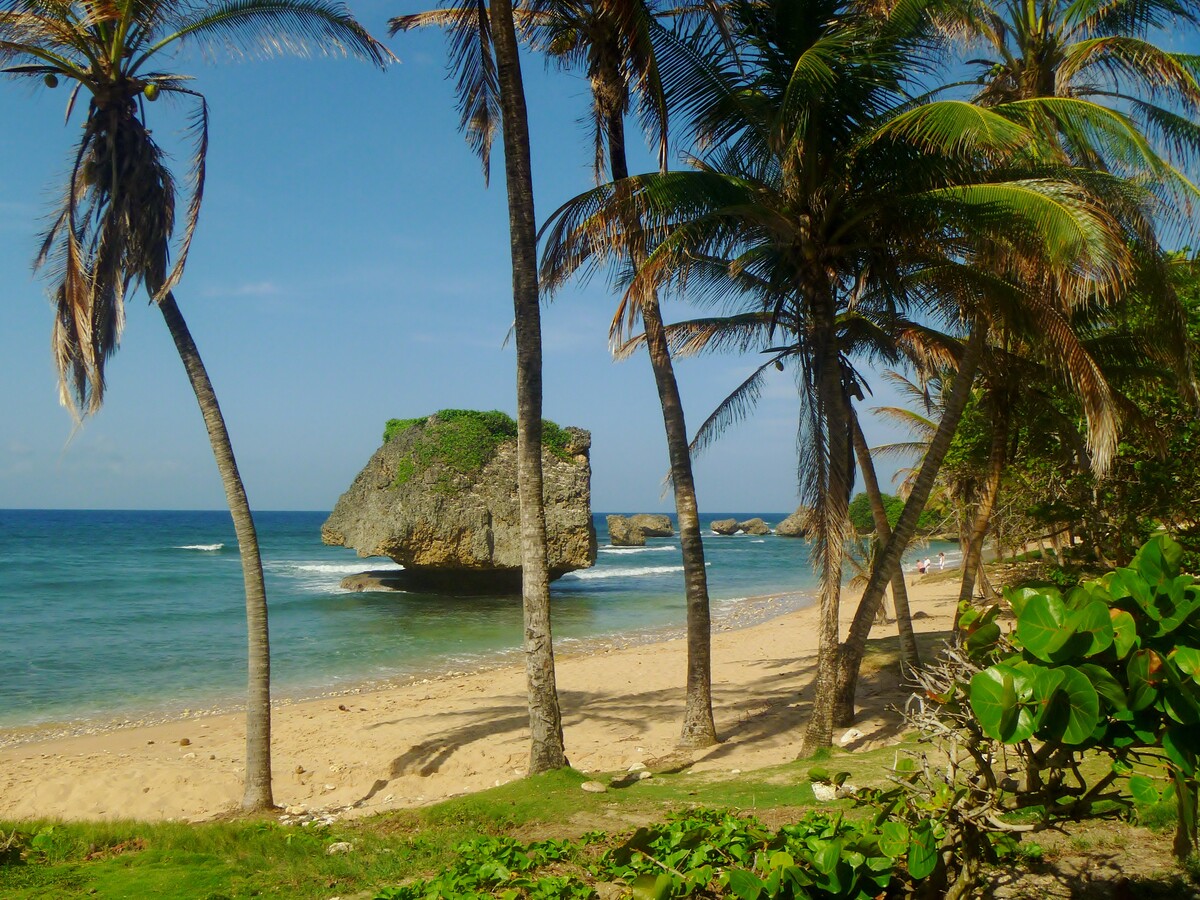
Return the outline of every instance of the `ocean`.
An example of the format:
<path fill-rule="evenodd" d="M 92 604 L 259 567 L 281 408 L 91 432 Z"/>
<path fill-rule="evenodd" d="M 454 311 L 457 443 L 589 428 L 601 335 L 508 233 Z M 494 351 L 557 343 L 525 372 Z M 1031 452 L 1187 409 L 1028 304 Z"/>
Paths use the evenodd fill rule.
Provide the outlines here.
<path fill-rule="evenodd" d="M 223 511 L 82 511 L 0 510 L 0 728 L 169 716 L 192 710 L 238 707 L 245 690 L 244 598 L 238 552 L 229 514 Z M 338 584 L 348 574 L 396 565 L 389 560 L 360 559 L 349 549 L 324 546 L 319 538 L 325 512 L 257 512 L 269 607 L 274 697 L 298 699 L 370 685 L 519 660 L 522 623 L 519 597 L 458 597 L 412 593 L 345 591 Z M 552 622 L 557 648 L 566 652 L 599 642 L 630 642 L 683 633 L 685 610 L 678 538 L 650 539 L 644 548 L 609 547 L 604 515 L 595 515 L 600 547 L 596 567 L 568 574 L 552 584 Z M 705 536 L 714 621 L 733 621 L 752 607 L 768 614 L 754 598 L 815 589 L 805 541 L 780 536 Z M 934 544 L 912 551 L 911 559 L 945 550 L 953 563 L 958 559 L 956 546 Z M 702 520 L 759 515 L 774 526 L 785 514 L 706 514 Z"/>

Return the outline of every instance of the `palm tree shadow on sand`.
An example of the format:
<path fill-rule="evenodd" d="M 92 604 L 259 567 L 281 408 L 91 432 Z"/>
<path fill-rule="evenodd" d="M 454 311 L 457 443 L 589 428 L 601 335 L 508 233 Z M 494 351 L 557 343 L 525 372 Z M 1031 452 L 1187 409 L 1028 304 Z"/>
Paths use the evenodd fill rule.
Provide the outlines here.
<path fill-rule="evenodd" d="M 722 743 L 710 749 L 684 752 L 688 763 L 726 761 L 748 748 L 800 739 L 811 709 L 815 658 L 775 657 L 748 663 L 761 674 L 753 680 L 737 686 L 714 682 L 714 702 L 722 732 Z M 433 713 L 427 718 L 445 724 L 434 735 L 412 746 L 392 760 L 387 770 L 354 805 L 361 806 L 388 788 L 394 780 L 409 776 L 429 777 L 440 773 L 457 752 L 480 742 L 496 745 L 509 739 L 517 747 L 528 727 L 528 710 L 521 695 L 499 697 L 483 719 L 477 709 Z M 560 694 L 570 752 L 570 729 L 584 722 L 600 725 L 615 741 L 642 740 L 658 727 L 671 729 L 677 721 L 684 701 L 682 686 L 650 691 L 565 691 Z M 851 751 L 894 741 L 905 731 L 901 710 L 912 689 L 899 674 L 900 649 L 897 637 L 873 640 L 864 668 L 860 689 L 859 721 L 871 726 L 842 746 Z M 931 655 L 948 636 L 948 632 L 929 632 L 918 635 L 923 652 Z M 660 771 L 677 771 L 685 767 L 679 754 L 671 754 Z M 399 717 L 366 726 L 370 730 L 403 724 Z"/>

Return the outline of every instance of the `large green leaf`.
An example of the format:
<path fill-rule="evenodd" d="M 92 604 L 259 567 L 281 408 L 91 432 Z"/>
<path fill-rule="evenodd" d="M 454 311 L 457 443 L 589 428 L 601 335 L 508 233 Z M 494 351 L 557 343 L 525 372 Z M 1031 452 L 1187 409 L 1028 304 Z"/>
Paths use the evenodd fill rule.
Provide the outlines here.
<path fill-rule="evenodd" d="M 1192 617 L 1200 607 L 1200 593 L 1193 586 L 1193 578 L 1189 575 L 1182 575 L 1161 583 L 1155 597 L 1155 604 L 1160 612 L 1156 636 L 1160 637 L 1171 634 Z"/>
<path fill-rule="evenodd" d="M 1135 570 L 1148 582 L 1155 584 L 1178 575 L 1183 555 L 1183 547 L 1166 535 L 1159 535 L 1147 542 L 1136 554 L 1130 566 Z"/>
<path fill-rule="evenodd" d="M 1142 775 L 1133 775 L 1129 781 L 1129 790 L 1132 797 L 1137 803 L 1148 806 L 1157 804 L 1160 799 L 1160 793 L 1152 778 Z"/>
<path fill-rule="evenodd" d="M 1033 697 L 1036 704 L 1035 727 L 1040 727 L 1049 710 L 1051 704 L 1055 699 L 1060 688 L 1065 680 L 1066 676 L 1062 669 L 1058 668 L 1037 667 L 1032 678 Z"/>
<path fill-rule="evenodd" d="M 1129 597 L 1149 616 L 1156 621 L 1161 618 L 1161 614 L 1155 604 L 1152 592 L 1145 579 L 1135 570 L 1128 568 L 1121 568 L 1114 571 L 1114 585 L 1120 585 L 1124 590 L 1124 594 Z"/>
<path fill-rule="evenodd" d="M 882 853 L 893 859 L 898 859 L 906 852 L 910 839 L 909 828 L 904 822 L 889 821 L 882 824 L 880 828 L 879 848 Z"/>
<path fill-rule="evenodd" d="M 1200 695 L 1193 681 L 1182 673 L 1169 657 L 1161 669 L 1167 683 L 1161 693 L 1164 709 L 1172 719 L 1183 724 L 1200 724 Z"/>
<path fill-rule="evenodd" d="M 1085 657 L 1090 657 L 1105 650 L 1114 643 L 1113 625 L 1108 606 L 1100 601 L 1092 601 L 1073 611 L 1069 614 L 1066 625 L 1074 633 L 1069 640 L 1070 650 Z"/>
<path fill-rule="evenodd" d="M 1029 677 L 1013 667 L 1005 665 L 994 665 L 975 675 L 969 684 L 969 701 L 984 733 L 991 738 L 1008 743 L 1015 743 L 1033 736 L 1034 716 L 1026 701 L 1033 695 Z"/>
<path fill-rule="evenodd" d="M 1183 646 L 1178 646 L 1171 652 L 1169 657 L 1184 675 L 1189 676 L 1200 685 L 1200 649 Z"/>
<path fill-rule="evenodd" d="M 908 849 L 907 866 L 910 877 L 918 881 L 927 877 L 933 873 L 936 868 L 938 859 L 937 842 L 930 821 L 926 819 L 921 821 L 911 832 L 911 842 Z"/>
<path fill-rule="evenodd" d="M 757 900 L 763 895 L 764 882 L 751 872 L 740 869 L 730 869 L 725 872 L 725 879 L 732 894 L 741 900 Z M 660 876 L 660 878 L 667 877 L 669 882 L 669 876 Z"/>
<path fill-rule="evenodd" d="M 1116 571 L 1110 571 L 1100 577 L 1097 582 L 1105 591 L 1111 601 L 1121 600 L 1130 596 L 1130 592 L 1121 580 L 1116 577 Z"/>
<path fill-rule="evenodd" d="M 1054 662 L 1056 653 L 1073 634 L 1067 623 L 1066 610 L 1061 598 L 1039 593 L 1027 599 L 1018 618 L 1016 636 L 1024 648 L 1043 661 Z"/>
<path fill-rule="evenodd" d="M 1082 744 L 1091 737 L 1100 721 L 1099 708 L 1099 695 L 1085 674 L 1072 666 L 1062 666 L 1052 671 L 1062 675 L 1039 723 L 1038 736 L 1052 736 L 1069 745 Z"/>
<path fill-rule="evenodd" d="M 1102 602 L 1107 606 L 1110 598 L 1108 592 L 1103 584 L 1097 581 L 1085 581 L 1071 590 L 1064 603 L 1068 609 L 1080 609 L 1097 600 Z"/>
<path fill-rule="evenodd" d="M 1169 728 L 1163 733 L 1162 744 L 1163 748 L 1172 764 L 1181 771 L 1190 776 L 1194 776 L 1197 771 L 1197 748 L 1200 741 L 1200 729 L 1195 726 L 1177 725 Z"/>
<path fill-rule="evenodd" d="M 1124 659 L 1138 642 L 1138 637 L 1136 621 L 1130 613 L 1124 610 L 1109 609 L 1114 635 L 1113 645 L 1118 659 Z"/>
<path fill-rule="evenodd" d="M 1163 678 L 1161 670 L 1163 664 L 1160 656 L 1154 650 L 1145 649 L 1136 651 L 1130 656 L 1127 669 L 1129 708 L 1136 711 L 1148 708 L 1157 698 Z"/>
<path fill-rule="evenodd" d="M 631 885 L 633 900 L 666 900 L 671 897 L 673 886 L 673 880 L 670 875 L 665 873 L 660 875 L 644 874 L 637 876 Z M 757 900 L 758 894 L 754 894 L 749 900 Z"/>
<path fill-rule="evenodd" d="M 1049 586 L 1006 588 L 1003 592 L 1015 615 L 1020 617 L 1028 600 L 1036 596 L 1046 596 L 1062 600 L 1062 595 L 1057 588 Z"/>
<path fill-rule="evenodd" d="M 1084 663 L 1077 667 L 1090 681 L 1100 697 L 1104 699 L 1112 710 L 1119 712 L 1128 709 L 1128 700 L 1123 686 L 1111 672 L 1104 668 L 1093 663 Z"/>
<path fill-rule="evenodd" d="M 993 646 L 1001 638 L 1001 630 L 999 625 L 994 622 L 989 622 L 971 631 L 965 642 L 965 646 L 969 654 L 976 654 Z"/>
<path fill-rule="evenodd" d="M 833 840 L 827 840 L 821 842 L 814 850 L 812 859 L 814 867 L 822 874 L 827 875 L 834 873 L 841 858 L 843 846 L 841 841 Z"/>

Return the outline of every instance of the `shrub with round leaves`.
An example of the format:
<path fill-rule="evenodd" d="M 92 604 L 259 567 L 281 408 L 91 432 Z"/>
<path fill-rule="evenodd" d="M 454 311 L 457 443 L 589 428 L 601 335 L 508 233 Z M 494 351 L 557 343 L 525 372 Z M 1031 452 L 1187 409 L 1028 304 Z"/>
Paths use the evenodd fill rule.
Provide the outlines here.
<path fill-rule="evenodd" d="M 1181 833 L 1176 850 L 1196 847 L 1197 750 L 1200 746 L 1200 585 L 1192 575 L 1180 572 L 1183 548 L 1168 536 L 1158 536 L 1144 545 L 1129 565 L 1074 588 L 1065 596 L 1055 587 L 1027 587 L 1007 592 L 1017 623 L 1007 642 L 994 629 L 982 630 L 980 623 L 995 616 L 976 612 L 966 618 L 966 648 L 985 666 L 969 683 L 969 704 L 985 736 L 1006 744 L 1034 741 L 1042 758 L 1049 758 L 1059 745 L 1075 751 L 1095 750 L 1111 756 L 1116 774 L 1129 775 L 1128 758 L 1137 753 L 1161 755 L 1180 799 Z M 1154 788 L 1142 778 L 1135 787 L 1144 800 Z"/>

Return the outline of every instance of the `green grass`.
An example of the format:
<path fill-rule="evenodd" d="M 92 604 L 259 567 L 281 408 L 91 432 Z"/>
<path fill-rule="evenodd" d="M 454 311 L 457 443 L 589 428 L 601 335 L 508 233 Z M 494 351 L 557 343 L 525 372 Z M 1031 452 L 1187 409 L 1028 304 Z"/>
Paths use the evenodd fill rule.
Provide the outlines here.
<path fill-rule="evenodd" d="M 165 900 L 233 900 L 276 897 L 315 900 L 372 898 L 379 889 L 445 871 L 455 860 L 458 844 L 480 836 L 511 837 L 522 842 L 551 839 L 579 839 L 587 833 L 605 832 L 598 847 L 610 846 L 639 826 L 662 822 L 673 812 L 696 807 L 749 811 L 774 826 L 799 820 L 808 809 L 830 807 L 815 800 L 807 775 L 811 769 L 850 773 L 848 780 L 858 786 L 883 785 L 902 748 L 891 747 L 873 751 L 850 753 L 835 750 L 818 760 L 808 759 L 748 772 L 710 771 L 663 774 L 597 795 L 581 791 L 580 783 L 595 779 L 606 783 L 623 773 L 596 774 L 565 770 L 518 781 L 421 809 L 398 811 L 322 827 L 281 826 L 269 820 L 234 820 L 201 824 L 125 822 L 104 823 L 0 822 L 0 849 L 11 832 L 18 831 L 24 859 L 13 864 L 13 855 L 0 855 L 0 897 L 10 900 L 156 897 Z M 1173 823 L 1173 805 L 1139 810 L 1142 823 L 1161 828 Z M 325 849 L 340 840 L 353 843 L 352 853 L 329 856 Z M 850 819 L 866 817 L 869 810 L 835 803 Z"/>
<path fill-rule="evenodd" d="M 441 871 L 452 862 L 457 844 L 480 835 L 511 836 L 523 841 L 553 837 L 576 838 L 587 832 L 623 833 L 643 824 L 661 821 L 673 810 L 704 807 L 783 812 L 816 805 L 807 777 L 812 761 L 799 762 L 736 775 L 726 772 L 664 774 L 601 794 L 584 793 L 578 785 L 593 778 L 608 782 L 611 777 L 565 770 L 518 781 L 422 809 L 399 811 L 319 828 L 278 825 L 270 821 L 232 821 L 201 824 L 125 822 L 100 823 L 0 822 L 0 847 L 13 829 L 23 833 L 24 862 L 0 866 L 0 896 L 10 900 L 54 898 L 162 898 L 168 900 L 235 900 L 260 896 L 319 900 L 372 896 L 379 888 Z M 861 754 L 837 754 L 823 766 L 854 771 L 853 780 L 877 779 L 894 756 L 890 750 Z M 349 854 L 329 856 L 325 848 L 337 841 L 350 841 L 355 849 Z"/>
<path fill-rule="evenodd" d="M 445 409 L 427 417 L 388 420 L 383 435 L 384 444 L 415 429 L 420 432 L 398 464 L 394 484 L 400 486 L 419 476 L 436 463 L 446 471 L 435 487 L 441 491 L 454 490 L 454 475 L 471 475 L 480 471 L 493 457 L 503 443 L 517 439 L 516 422 L 504 412 Z M 570 436 L 566 430 L 551 421 L 543 420 L 543 446 L 561 460 L 572 459 L 566 448 L 570 442 Z"/>

